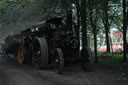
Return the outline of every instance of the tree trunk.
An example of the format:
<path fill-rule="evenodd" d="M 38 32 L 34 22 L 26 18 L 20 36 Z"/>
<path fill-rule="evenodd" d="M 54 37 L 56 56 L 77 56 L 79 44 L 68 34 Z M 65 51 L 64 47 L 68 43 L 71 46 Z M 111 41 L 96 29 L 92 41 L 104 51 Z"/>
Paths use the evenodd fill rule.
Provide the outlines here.
<path fill-rule="evenodd" d="M 124 52 L 122 53 L 124 54 L 123 61 L 126 62 L 127 61 L 127 57 L 126 52 L 127 54 L 126 49 L 126 45 L 127 47 L 126 42 L 126 34 L 127 28 L 126 30 L 127 26 L 126 24 L 127 24 L 126 20 L 127 22 L 126 17 L 126 0 L 123 0 L 123 43 L 124 41 L 123 46 L 124 51 L 123 49 Z"/>
<path fill-rule="evenodd" d="M 98 61 L 97 56 L 97 35 L 95 31 L 94 34 L 94 43 L 95 55 L 95 63 L 99 62 Z"/>
<path fill-rule="evenodd" d="M 86 0 L 81 0 L 81 17 L 82 31 L 82 45 L 83 47 L 87 47 L 88 46 L 87 35 L 86 21 Z"/>
<path fill-rule="evenodd" d="M 109 40 L 109 30 L 108 30 L 109 28 L 107 26 L 105 26 L 106 47 L 107 46 L 107 52 L 110 53 L 110 43 L 109 43 L 110 40 Z M 107 24 L 106 24 L 107 25 Z"/>
<path fill-rule="evenodd" d="M 112 38 L 110 36 L 110 43 L 111 49 L 110 50 L 112 51 L 112 55 L 114 55 L 113 51 L 113 47 Z"/>
<path fill-rule="evenodd" d="M 94 40 L 94 45 L 95 57 L 95 63 L 99 62 L 98 61 L 97 54 L 97 29 L 96 22 L 97 24 L 97 19 L 94 20 L 94 22 L 92 18 L 94 17 L 92 15 L 90 18 L 92 29 Z M 92 14 L 92 10 L 91 12 L 90 16 Z"/>
<path fill-rule="evenodd" d="M 104 14 L 105 12 L 104 17 L 104 24 L 105 30 L 106 42 L 107 48 L 107 52 L 110 53 L 110 44 L 109 40 L 110 42 L 109 37 L 109 31 L 110 27 L 109 29 L 108 15 L 108 1 L 105 1 Z"/>
<path fill-rule="evenodd" d="M 76 31 L 77 37 L 79 40 L 80 36 L 79 38 L 80 26 L 80 7 L 79 0 L 76 0 L 76 4 L 77 14 L 77 26 Z"/>

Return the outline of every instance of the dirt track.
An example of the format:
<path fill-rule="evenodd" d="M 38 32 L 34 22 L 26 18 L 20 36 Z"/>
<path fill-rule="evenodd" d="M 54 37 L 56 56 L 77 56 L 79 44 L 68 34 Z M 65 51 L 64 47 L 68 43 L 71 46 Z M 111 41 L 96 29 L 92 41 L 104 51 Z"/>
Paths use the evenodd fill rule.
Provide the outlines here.
<path fill-rule="evenodd" d="M 55 73 L 54 71 L 50 69 L 44 70 L 38 70 L 32 67 L 33 66 L 26 65 L 22 65 L 18 64 L 15 60 L 10 59 L 6 59 L 0 58 L 0 85 L 128 85 L 128 70 L 127 73 L 114 72 L 103 70 L 103 69 L 101 70 L 94 68 L 95 69 L 91 72 L 85 72 L 78 66 L 79 67 L 66 68 L 64 72 L 64 74 L 60 75 Z"/>

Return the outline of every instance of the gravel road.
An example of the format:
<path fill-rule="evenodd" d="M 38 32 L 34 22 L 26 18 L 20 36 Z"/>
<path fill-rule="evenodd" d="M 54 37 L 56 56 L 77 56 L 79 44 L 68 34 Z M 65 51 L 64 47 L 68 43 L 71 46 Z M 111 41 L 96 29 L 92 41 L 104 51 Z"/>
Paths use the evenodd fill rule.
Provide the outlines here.
<path fill-rule="evenodd" d="M 128 71 L 124 72 L 125 73 L 119 72 L 112 72 L 111 70 L 107 71 L 106 69 L 102 69 L 102 70 L 96 67 L 94 68 L 92 72 L 86 72 L 82 70 L 80 66 L 74 66 L 71 68 L 69 67 L 65 68 L 64 73 L 60 75 L 61 74 L 56 74 L 52 69 L 40 70 L 38 70 L 32 67 L 33 66 L 25 65 L 21 65 L 15 60 L 9 59 L 5 59 L 0 57 L 0 85 L 128 85 Z"/>

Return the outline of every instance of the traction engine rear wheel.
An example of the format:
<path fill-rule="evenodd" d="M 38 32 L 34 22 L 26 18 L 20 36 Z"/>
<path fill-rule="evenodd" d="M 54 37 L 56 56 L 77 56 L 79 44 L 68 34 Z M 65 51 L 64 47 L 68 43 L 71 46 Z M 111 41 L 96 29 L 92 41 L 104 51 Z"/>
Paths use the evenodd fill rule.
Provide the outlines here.
<path fill-rule="evenodd" d="M 46 68 L 48 64 L 48 48 L 47 43 L 45 39 L 46 38 L 36 38 L 36 39 L 33 44 L 33 54 L 32 52 L 33 55 L 32 62 L 35 67 L 39 69 L 44 68 Z"/>

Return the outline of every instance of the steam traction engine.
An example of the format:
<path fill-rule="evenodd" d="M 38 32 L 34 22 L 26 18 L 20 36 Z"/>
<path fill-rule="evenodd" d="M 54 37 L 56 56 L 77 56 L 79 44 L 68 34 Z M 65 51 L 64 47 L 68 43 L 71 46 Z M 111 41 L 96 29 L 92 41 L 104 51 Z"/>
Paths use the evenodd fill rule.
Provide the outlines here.
<path fill-rule="evenodd" d="M 89 66 L 90 61 L 89 58 L 88 52 L 85 47 L 80 53 L 79 48 L 80 44 L 78 40 L 75 35 L 75 30 L 72 26 L 72 14 L 70 11 L 67 15 L 67 17 L 53 18 L 48 20 L 44 22 L 39 23 L 36 25 L 23 31 L 20 32 L 22 33 L 14 36 L 14 37 L 18 39 L 19 39 L 20 45 L 18 48 L 18 60 L 20 64 L 26 63 L 30 63 L 37 68 L 41 69 L 43 68 L 47 68 L 48 65 L 52 65 L 57 73 L 62 73 L 64 66 L 68 62 L 72 63 L 73 62 L 81 62 L 82 65 L 84 69 Z"/>

